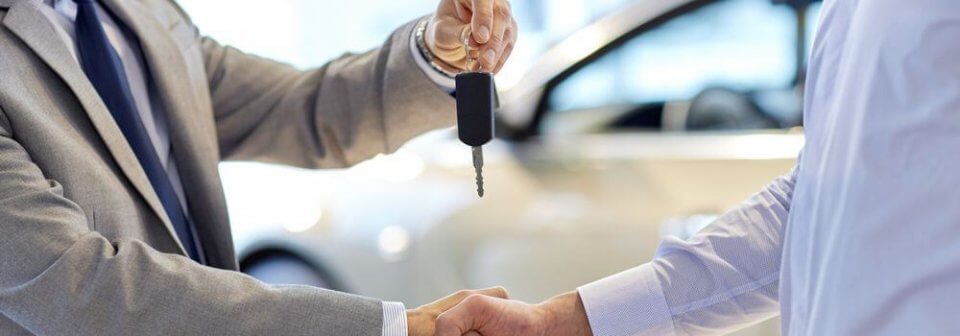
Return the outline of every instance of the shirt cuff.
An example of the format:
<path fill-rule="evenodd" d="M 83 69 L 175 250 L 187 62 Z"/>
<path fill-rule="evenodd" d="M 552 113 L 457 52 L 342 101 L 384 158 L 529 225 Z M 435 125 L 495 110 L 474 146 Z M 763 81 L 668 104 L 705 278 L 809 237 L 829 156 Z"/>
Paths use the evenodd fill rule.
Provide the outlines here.
<path fill-rule="evenodd" d="M 421 53 L 417 45 L 416 36 L 416 30 L 411 34 L 410 41 L 410 49 L 413 54 L 413 57 L 416 63 L 423 73 L 440 88 L 446 92 L 451 93 L 455 91 L 455 80 L 439 72 L 430 65 Z"/>
<path fill-rule="evenodd" d="M 406 310 L 404 304 L 399 302 L 382 302 L 383 312 L 383 329 L 382 336 L 407 336 L 407 330 L 408 332 Z"/>
<path fill-rule="evenodd" d="M 648 263 L 578 288 L 579 293 L 584 305 L 593 335 L 598 336 L 674 335 L 672 316 L 664 298 L 662 289 L 652 264 Z"/>

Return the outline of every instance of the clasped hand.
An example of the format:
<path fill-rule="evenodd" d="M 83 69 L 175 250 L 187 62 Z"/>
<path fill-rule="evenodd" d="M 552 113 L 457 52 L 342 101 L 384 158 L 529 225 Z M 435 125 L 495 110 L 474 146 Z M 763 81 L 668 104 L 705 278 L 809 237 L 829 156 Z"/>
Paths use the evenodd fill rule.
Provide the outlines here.
<path fill-rule="evenodd" d="M 438 301 L 413 310 L 408 315 L 410 336 L 463 336 L 512 336 L 523 335 L 540 336 L 544 335 L 559 336 L 587 336 L 592 335 L 584 308 L 578 293 L 572 292 L 558 296 L 539 304 L 529 304 L 509 299 L 507 292 L 501 287 L 475 291 L 462 291 Z"/>

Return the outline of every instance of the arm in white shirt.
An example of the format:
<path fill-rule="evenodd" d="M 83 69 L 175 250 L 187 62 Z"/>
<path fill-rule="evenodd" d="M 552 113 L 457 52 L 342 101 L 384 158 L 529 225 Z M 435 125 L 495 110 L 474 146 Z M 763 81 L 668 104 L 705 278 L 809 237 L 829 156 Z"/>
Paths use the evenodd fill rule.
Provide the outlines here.
<path fill-rule="evenodd" d="M 778 291 L 783 238 L 796 179 L 797 168 L 790 173 L 776 180 L 687 241 L 667 238 L 661 245 L 654 260 L 649 263 L 579 288 L 593 334 L 597 336 L 620 335 L 663 335 L 682 334 L 709 335 L 726 333 L 774 316 L 778 313 Z"/>

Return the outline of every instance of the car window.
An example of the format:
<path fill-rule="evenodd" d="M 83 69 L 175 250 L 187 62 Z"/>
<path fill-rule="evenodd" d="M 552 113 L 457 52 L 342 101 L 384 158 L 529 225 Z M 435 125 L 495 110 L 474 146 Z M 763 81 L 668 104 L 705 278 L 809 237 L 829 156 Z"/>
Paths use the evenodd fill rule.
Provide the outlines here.
<path fill-rule="evenodd" d="M 659 129 L 670 123 L 681 123 L 680 127 L 712 129 L 719 128 L 755 128 L 778 127 L 792 117 L 777 114 L 799 114 L 799 100 L 794 88 L 796 80 L 796 39 L 797 15 L 789 6 L 775 4 L 769 0 L 729 0 L 715 2 L 678 16 L 651 30 L 642 33 L 583 67 L 555 86 L 547 95 L 547 112 L 541 128 L 541 132 L 584 131 L 604 131 L 622 126 Z M 682 121 L 669 114 L 671 109 L 680 111 Z M 766 107 L 780 104 L 779 111 L 765 111 Z"/>

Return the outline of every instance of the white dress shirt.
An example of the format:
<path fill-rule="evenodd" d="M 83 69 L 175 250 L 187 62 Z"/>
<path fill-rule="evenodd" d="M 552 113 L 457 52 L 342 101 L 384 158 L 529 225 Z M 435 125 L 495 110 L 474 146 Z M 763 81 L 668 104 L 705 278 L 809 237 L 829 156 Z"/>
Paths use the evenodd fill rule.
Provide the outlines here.
<path fill-rule="evenodd" d="M 596 336 L 621 335 L 721 334 L 781 313 L 784 335 L 960 335 L 960 141 L 960 0 L 825 0 L 808 71 L 804 118 L 807 143 L 795 171 L 777 180 L 689 240 L 666 239 L 652 262 L 579 288 L 593 331 Z"/>
<path fill-rule="evenodd" d="M 172 154 L 172 150 L 167 121 L 146 68 L 142 50 L 137 42 L 137 38 L 121 27 L 98 3 L 97 9 L 106 34 L 110 42 L 121 58 L 136 106 L 149 136 L 185 210 L 187 210 L 187 204 L 175 158 Z M 77 4 L 72 0 L 39 0 L 49 5 L 44 13 L 62 29 L 58 32 L 63 40 L 70 45 L 75 59 L 79 60 L 75 42 L 74 23 L 77 13 Z M 383 302 L 383 336 L 407 336 L 407 324 L 405 306 L 399 302 Z M 414 44 L 411 51 L 422 71 L 437 84 L 438 88 L 449 92 L 453 90 L 453 81 L 435 71 L 423 58 Z"/>

